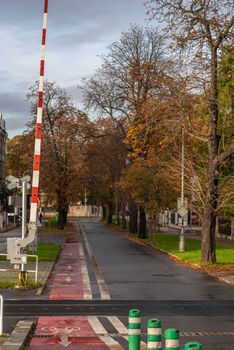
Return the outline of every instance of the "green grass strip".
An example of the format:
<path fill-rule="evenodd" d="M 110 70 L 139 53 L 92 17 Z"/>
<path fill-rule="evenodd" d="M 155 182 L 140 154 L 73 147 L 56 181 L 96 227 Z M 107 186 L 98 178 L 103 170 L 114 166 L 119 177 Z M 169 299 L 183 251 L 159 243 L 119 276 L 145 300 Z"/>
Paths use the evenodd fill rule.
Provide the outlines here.
<path fill-rule="evenodd" d="M 56 261 L 61 249 L 60 245 L 53 243 L 39 243 L 37 247 L 37 252 L 34 254 L 38 255 L 39 262 L 40 261 L 46 261 L 51 262 Z M 29 251 L 27 251 L 27 254 L 33 254 Z"/>
<path fill-rule="evenodd" d="M 156 248 L 162 249 L 163 250 L 176 256 L 181 259 L 181 260 L 199 264 L 201 261 L 201 241 L 196 239 L 186 238 L 186 252 L 179 252 L 179 235 L 163 234 L 157 233 L 155 239 L 151 239 L 141 240 L 143 242 L 147 243 Z M 216 252 L 217 260 L 219 264 L 234 264 L 234 247 L 227 247 L 220 245 L 216 245 Z"/>
<path fill-rule="evenodd" d="M 38 255 L 39 262 L 40 261 L 46 261 L 51 262 L 56 261 L 57 258 L 61 250 L 61 249 L 60 245 L 53 243 L 39 243 L 37 248 L 37 252 L 35 254 L 33 253 L 29 250 L 26 251 L 26 254 L 31 255 Z M 0 256 L 0 261 L 7 261 L 6 256 Z M 28 257 L 30 258 L 28 258 L 29 261 L 33 261 L 36 259 Z"/>

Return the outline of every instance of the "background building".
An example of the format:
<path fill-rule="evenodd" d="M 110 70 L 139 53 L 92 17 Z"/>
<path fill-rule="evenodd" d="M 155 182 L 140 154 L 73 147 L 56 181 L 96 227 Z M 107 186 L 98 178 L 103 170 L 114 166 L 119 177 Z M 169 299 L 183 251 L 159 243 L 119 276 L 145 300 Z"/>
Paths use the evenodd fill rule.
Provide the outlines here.
<path fill-rule="evenodd" d="M 5 124 L 2 113 L 0 113 L 0 230 L 6 229 L 5 228 L 7 223 L 7 219 L 6 206 L 7 200 L 5 190 L 5 162 L 6 144 L 7 134 Z"/>

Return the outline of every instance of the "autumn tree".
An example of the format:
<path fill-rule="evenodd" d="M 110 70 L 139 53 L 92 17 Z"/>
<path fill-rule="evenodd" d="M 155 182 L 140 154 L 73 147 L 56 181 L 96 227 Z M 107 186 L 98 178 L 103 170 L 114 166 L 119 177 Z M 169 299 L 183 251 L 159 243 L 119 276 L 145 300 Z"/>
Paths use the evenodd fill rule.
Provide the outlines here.
<path fill-rule="evenodd" d="M 86 185 L 92 196 L 95 201 L 95 204 L 101 205 L 108 223 L 112 223 L 112 217 L 114 213 L 116 186 L 117 181 L 120 177 L 125 165 L 126 156 L 127 156 L 126 148 L 124 147 L 122 133 L 114 121 L 110 119 L 105 119 L 101 118 L 92 124 L 92 133 L 90 133 L 90 137 L 85 147 L 85 156 L 86 178 L 87 178 Z"/>
<path fill-rule="evenodd" d="M 156 29 L 148 28 L 144 29 L 138 26 L 132 26 L 127 32 L 122 33 L 120 40 L 112 44 L 109 48 L 108 54 L 103 57 L 103 63 L 100 69 L 97 70 L 94 76 L 86 80 L 84 86 L 84 93 L 86 105 L 100 115 L 113 119 L 116 124 L 121 131 L 124 139 L 126 139 L 125 148 L 132 153 L 134 145 L 129 143 L 126 137 L 129 129 L 131 127 L 138 131 L 137 138 L 145 138 L 144 127 L 144 105 L 154 94 L 159 93 L 165 71 L 168 67 L 169 63 L 164 56 L 164 45 L 163 38 Z M 141 154 L 135 155 L 145 157 L 147 150 L 147 145 Z M 136 206 L 132 202 L 130 212 L 136 211 Z M 131 162 L 130 158 L 127 162 Z M 137 216 L 133 215 L 134 219 Z"/>
<path fill-rule="evenodd" d="M 76 191 L 79 192 L 80 188 L 79 178 L 82 172 L 82 147 L 84 147 L 87 133 L 89 129 L 89 122 L 87 116 L 76 108 L 72 102 L 70 97 L 65 90 L 60 88 L 53 83 L 46 81 L 44 87 L 43 116 L 42 156 L 41 173 L 41 190 L 45 192 L 50 200 L 55 202 L 58 212 L 58 226 L 62 229 L 66 222 L 67 214 L 69 205 Z M 29 89 L 28 99 L 31 103 L 31 108 L 32 114 L 35 119 L 37 94 L 37 83 Z M 28 133 L 32 133 L 34 129 L 34 123 L 33 121 L 28 124 Z"/>
<path fill-rule="evenodd" d="M 202 262 L 216 262 L 215 241 L 215 230 L 218 200 L 218 187 L 220 168 L 223 162 L 230 157 L 234 150 L 234 144 L 232 140 L 223 150 L 220 146 L 221 138 L 218 132 L 218 123 L 220 110 L 219 103 L 219 95 L 218 72 L 219 62 L 222 55 L 224 46 L 233 42 L 234 34 L 233 30 L 234 18 L 234 4 L 232 0 L 211 1 L 205 0 L 199 0 L 185 1 L 177 0 L 173 1 L 161 0 L 147 0 L 145 2 L 148 9 L 148 14 L 152 20 L 154 18 L 161 21 L 165 26 L 169 36 L 172 40 L 172 46 L 182 52 L 187 54 L 186 59 L 190 58 L 189 62 L 191 71 L 195 69 L 197 81 L 202 81 L 204 85 L 207 83 L 206 93 L 209 100 L 209 122 L 208 139 L 207 143 L 208 147 L 208 166 L 207 168 L 208 178 L 206 190 L 205 207 L 202 224 Z M 197 70 L 198 66 L 202 68 L 202 74 Z"/>
<path fill-rule="evenodd" d="M 12 139 L 8 139 L 6 145 L 7 145 L 6 164 L 6 174 L 15 176 L 20 179 L 23 175 L 31 175 L 32 171 L 32 167 L 33 145 L 33 134 L 24 133 L 21 135 L 15 135 Z"/>

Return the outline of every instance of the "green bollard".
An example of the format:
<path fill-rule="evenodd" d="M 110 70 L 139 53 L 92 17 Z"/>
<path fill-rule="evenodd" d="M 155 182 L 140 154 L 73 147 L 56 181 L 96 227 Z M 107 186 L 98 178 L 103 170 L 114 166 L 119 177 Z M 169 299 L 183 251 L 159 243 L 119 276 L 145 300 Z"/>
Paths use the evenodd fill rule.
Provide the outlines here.
<path fill-rule="evenodd" d="M 180 335 L 178 330 L 174 328 L 170 328 L 172 329 L 168 329 L 164 332 L 165 344 L 165 349 L 163 350 L 179 350 L 179 341 Z"/>
<path fill-rule="evenodd" d="M 157 319 L 152 319 L 148 320 L 147 339 L 147 350 L 162 349 L 161 336 L 161 321 Z"/>
<path fill-rule="evenodd" d="M 128 328 L 128 349 L 131 350 L 140 350 L 141 326 L 141 314 L 140 310 L 134 309 L 133 309 L 129 311 Z"/>
<path fill-rule="evenodd" d="M 184 349 L 187 350 L 203 350 L 203 345 L 197 342 L 190 342 L 186 344 L 185 345 Z"/>

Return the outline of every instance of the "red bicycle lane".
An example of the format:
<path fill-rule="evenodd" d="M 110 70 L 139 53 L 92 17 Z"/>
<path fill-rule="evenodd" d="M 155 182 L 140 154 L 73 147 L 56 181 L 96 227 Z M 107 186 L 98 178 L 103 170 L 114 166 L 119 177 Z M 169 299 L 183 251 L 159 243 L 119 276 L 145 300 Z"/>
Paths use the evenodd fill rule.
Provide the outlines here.
<path fill-rule="evenodd" d="M 37 350 L 41 349 L 48 350 L 52 349 L 59 350 L 64 348 L 85 350 L 89 349 L 104 350 L 114 348 L 106 345 L 104 341 L 99 337 L 95 335 L 95 331 L 86 316 L 41 316 L 38 320 L 35 332 L 30 343 L 29 350 Z M 79 248 L 81 243 L 77 241 L 74 230 L 73 232 L 68 233 L 67 239 L 55 268 L 55 276 L 50 294 L 48 299 L 55 300 L 80 300 L 84 299 L 83 286 Z"/>

